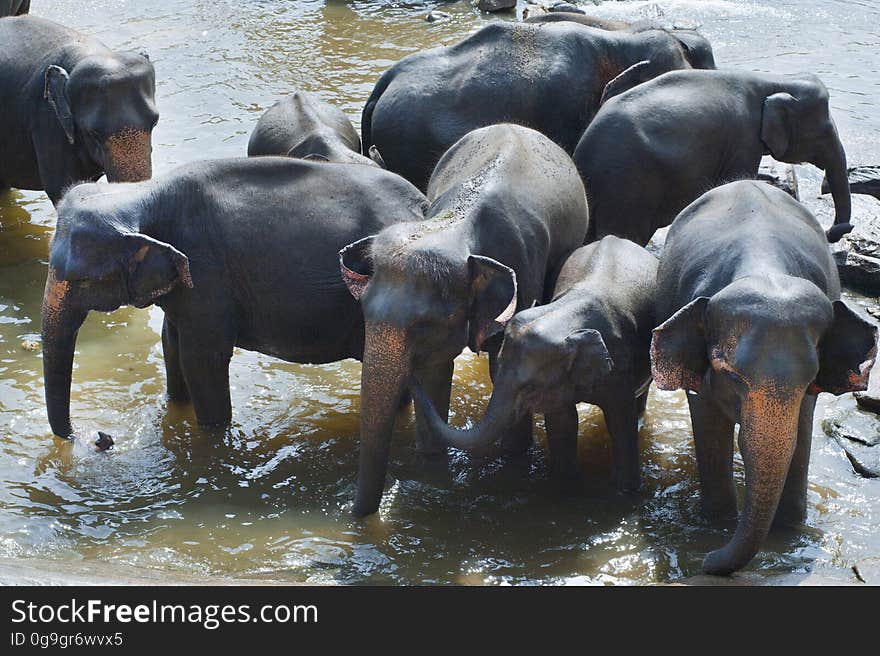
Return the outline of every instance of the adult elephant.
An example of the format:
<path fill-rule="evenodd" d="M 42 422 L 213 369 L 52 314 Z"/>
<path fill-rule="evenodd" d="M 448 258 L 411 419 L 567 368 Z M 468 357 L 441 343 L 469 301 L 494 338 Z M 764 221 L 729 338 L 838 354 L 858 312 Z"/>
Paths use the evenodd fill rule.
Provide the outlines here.
<path fill-rule="evenodd" d="M 606 101 L 576 147 L 574 158 L 587 188 L 591 214 L 591 238 L 614 234 L 646 245 L 657 228 L 669 225 L 679 212 L 706 190 L 734 179 L 756 177 L 762 155 L 770 153 L 776 160 L 793 163 L 809 162 L 826 170 L 836 209 L 835 225 L 828 231 L 828 240 L 834 242 L 852 229 L 850 192 L 847 182 L 846 155 L 830 113 L 828 90 L 816 76 L 808 74 L 793 76 L 724 70 L 712 71 L 672 71 Z"/>
<path fill-rule="evenodd" d="M 584 189 L 568 154 L 535 130 L 502 123 L 471 132 L 456 143 L 439 161 L 428 188 L 430 207 L 425 221 L 390 226 L 380 233 L 347 246 L 340 254 L 341 271 L 353 295 L 361 301 L 366 331 L 361 388 L 361 451 L 355 515 L 375 513 L 382 497 L 395 412 L 411 378 L 414 374 L 443 418 L 447 417 L 454 358 L 467 346 L 474 352 L 488 351 L 493 372 L 504 324 L 518 311 L 551 294 L 555 276 L 565 257 L 584 242 L 588 220 Z M 504 446 L 510 451 L 521 452 L 531 444 L 531 416 L 509 432 Z M 422 414 L 417 412 L 419 448 L 430 455 L 445 452 L 445 447 L 426 430 Z"/>
<path fill-rule="evenodd" d="M 777 523 L 798 524 L 805 518 L 808 469 L 816 395 L 821 392 L 836 394 L 865 389 L 877 352 L 877 330 L 842 303 L 836 266 L 818 221 L 799 203 L 784 192 L 760 181 L 738 181 L 712 189 L 686 208 L 671 225 L 658 273 L 658 319 L 665 321 L 654 331 L 651 356 L 654 381 L 660 389 L 686 389 L 691 413 L 704 512 L 713 517 L 736 516 L 737 500 L 733 476 L 733 441 L 735 424 L 739 424 L 739 445 L 745 470 L 744 503 L 734 536 L 726 546 L 707 555 L 702 566 L 707 573 L 726 575 L 745 566 L 756 555 L 775 518 Z"/>
<path fill-rule="evenodd" d="M 0 0 L 0 17 L 18 16 L 28 14 L 30 6 L 30 0 Z"/>
<path fill-rule="evenodd" d="M 399 173 L 424 190 L 436 162 L 450 146 L 472 129 L 504 122 L 523 124 L 545 134 L 570 154 L 597 110 L 605 87 L 618 76 L 617 84 L 631 85 L 667 71 L 692 67 L 690 42 L 698 38 L 710 54 L 712 50 L 702 37 L 692 32 L 683 40 L 676 31 L 651 30 L 635 33 L 590 28 L 569 21 L 541 24 L 503 22 L 491 23 L 459 43 L 412 54 L 399 61 L 380 77 L 362 113 L 362 134 L 364 153 L 375 145 L 389 169 Z"/>
<path fill-rule="evenodd" d="M 231 417 L 228 366 L 235 345 L 298 363 L 323 363 L 362 356 L 364 334 L 362 314 L 339 275 L 337 251 L 346 244 L 379 231 L 394 222 L 423 219 L 425 196 L 400 177 L 377 167 L 269 157 L 209 161 L 189 164 L 149 182 L 121 185 L 82 184 L 69 191 L 59 205 L 57 229 L 50 246 L 49 268 L 42 311 L 43 359 L 47 408 L 52 431 L 63 438 L 71 435 L 70 382 L 77 332 L 90 310 L 109 312 L 125 304 L 141 308 L 154 304 L 165 310 L 162 338 L 169 398 L 192 401 L 199 425 L 227 425 Z"/>
<path fill-rule="evenodd" d="M 109 181 L 130 182 L 148 179 L 151 175 L 151 132 L 158 119 L 154 98 L 155 76 L 152 64 L 145 55 L 114 52 L 96 40 L 66 27 L 38 17 L 24 16 L 0 20 L 0 187 L 44 190 L 56 206 L 66 188 L 77 182 L 97 180 L 105 172 Z"/>

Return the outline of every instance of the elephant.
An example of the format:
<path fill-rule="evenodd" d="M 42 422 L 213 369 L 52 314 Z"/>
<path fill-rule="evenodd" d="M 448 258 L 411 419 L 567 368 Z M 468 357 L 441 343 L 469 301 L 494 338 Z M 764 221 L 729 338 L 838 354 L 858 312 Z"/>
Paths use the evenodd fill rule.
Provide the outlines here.
<path fill-rule="evenodd" d="M 757 177 L 761 157 L 768 153 L 781 162 L 798 163 L 808 161 L 827 171 L 836 211 L 834 226 L 826 234 L 832 243 L 852 229 L 850 192 L 847 182 L 846 155 L 830 113 L 828 90 L 816 76 L 809 74 L 793 76 L 727 70 L 693 71 L 670 72 L 607 100 L 583 135 L 573 157 L 583 177 L 590 205 L 592 238 L 615 234 L 645 245 L 657 229 L 670 224 L 681 210 L 708 189 L 734 179 Z"/>
<path fill-rule="evenodd" d="M 42 308 L 43 363 L 48 417 L 54 435 L 68 438 L 74 431 L 70 419 L 70 384 L 77 332 L 90 310 L 109 312 L 125 304 L 141 308 L 155 304 L 165 312 L 162 340 L 169 398 L 175 401 L 191 400 L 200 426 L 226 426 L 231 419 L 228 367 L 235 346 L 299 363 L 324 363 L 362 356 L 364 336 L 363 315 L 339 275 L 337 253 L 342 246 L 400 221 L 421 221 L 428 203 L 421 193 L 400 177 L 376 167 L 275 157 L 205 161 L 185 165 L 151 181 L 127 184 L 85 184 L 74 187 L 59 204 L 57 229 L 50 245 L 49 267 Z"/>
<path fill-rule="evenodd" d="M 469 430 L 457 430 L 444 423 L 414 382 L 412 386 L 414 399 L 426 417 L 428 428 L 450 446 L 468 450 L 488 447 L 523 415 L 543 412 L 554 473 L 568 479 L 577 472 L 578 402 L 592 403 L 602 408 L 613 446 L 613 478 L 619 490 L 637 490 L 640 483 L 638 440 L 638 416 L 645 408 L 651 377 L 649 351 L 654 323 L 657 259 L 643 248 L 627 240 L 609 236 L 575 250 L 560 270 L 552 301 L 515 314 L 505 328 L 492 393 L 484 418 Z"/>
<path fill-rule="evenodd" d="M 658 23 L 650 20 L 642 20 L 631 22 L 601 18 L 569 11 L 552 11 L 551 13 L 543 14 L 528 18 L 524 22 L 533 24 L 550 23 L 568 21 L 589 27 L 611 31 L 625 31 L 634 34 L 651 30 L 660 30 L 667 29 Z M 673 32 L 676 38 L 681 41 L 687 52 L 687 58 L 693 69 L 714 69 L 715 65 L 713 52 L 709 43 L 696 29 L 682 28 L 675 28 Z"/>
<path fill-rule="evenodd" d="M 500 124 L 472 131 L 452 146 L 439 162 L 428 185 L 429 209 L 423 222 L 394 224 L 377 234 L 352 243 L 340 251 L 340 268 L 351 292 L 360 302 L 366 326 L 361 385 L 361 418 L 359 476 L 353 514 L 363 516 L 376 512 L 382 497 L 395 411 L 412 375 L 417 376 L 433 406 L 447 416 L 454 359 L 467 345 L 472 352 L 488 351 L 492 370 L 500 343 L 500 332 L 515 312 L 545 298 L 565 257 L 583 244 L 589 222 L 583 185 L 569 156 L 549 139 L 528 127 Z M 445 455 L 445 447 L 426 431 L 420 411 L 416 413 L 418 449 L 429 457 Z M 508 451 L 521 453 L 531 442 L 531 418 L 504 442 Z"/>
<path fill-rule="evenodd" d="M 0 20 L 0 173 L 0 186 L 44 191 L 56 206 L 66 189 L 77 182 L 97 180 L 105 172 L 109 181 L 132 182 L 148 179 L 151 175 L 151 133 L 159 118 L 155 103 L 155 72 L 149 58 L 144 55 L 111 51 L 97 40 L 53 22 L 32 15 Z"/>
<path fill-rule="evenodd" d="M 30 5 L 30 0 L 0 0 L 0 17 L 19 16 L 24 15 L 29 13 Z"/>
<path fill-rule="evenodd" d="M 298 91 L 277 102 L 262 115 L 250 137 L 247 150 L 248 156 L 284 156 L 340 162 L 375 165 L 373 160 L 360 154 L 361 147 L 360 138 L 349 120 L 341 110 L 308 93 Z"/>
<path fill-rule="evenodd" d="M 657 318 L 662 322 L 654 331 L 651 348 L 652 373 L 658 389 L 687 389 L 700 482 L 703 513 L 714 518 L 736 517 L 737 499 L 733 475 L 733 441 L 735 425 L 739 424 L 738 442 L 745 470 L 744 504 L 732 539 L 723 547 L 707 554 L 702 567 L 707 574 L 727 575 L 746 566 L 758 552 L 772 524 L 797 525 L 805 519 L 809 459 L 816 397 L 821 392 L 839 394 L 865 389 L 877 352 L 877 330 L 840 300 L 840 284 L 835 263 L 820 224 L 807 209 L 783 191 L 761 181 L 738 180 L 708 191 L 679 214 L 670 228 L 657 276 Z"/>
<path fill-rule="evenodd" d="M 615 79 L 617 84 L 695 65 L 690 58 L 694 42 L 700 41 L 700 62 L 714 68 L 709 42 L 695 32 L 649 30 L 636 33 L 595 29 L 567 21 L 540 24 L 499 22 L 489 24 L 455 45 L 414 53 L 397 62 L 380 77 L 362 113 L 362 138 L 365 151 L 375 144 L 389 169 L 402 175 L 421 189 L 426 189 L 433 167 L 450 146 L 473 129 L 503 122 L 520 124 L 542 132 L 570 154 L 598 109 L 604 88 Z"/>

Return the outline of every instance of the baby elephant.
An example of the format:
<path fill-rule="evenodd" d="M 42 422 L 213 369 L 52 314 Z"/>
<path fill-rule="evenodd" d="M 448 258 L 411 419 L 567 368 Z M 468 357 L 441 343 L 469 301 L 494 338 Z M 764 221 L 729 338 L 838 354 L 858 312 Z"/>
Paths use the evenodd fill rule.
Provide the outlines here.
<path fill-rule="evenodd" d="M 654 291 L 658 263 L 655 257 L 632 242 L 611 236 L 577 249 L 565 262 L 556 285 L 552 302 L 517 313 L 507 325 L 494 378 L 494 388 L 485 416 L 470 430 L 455 430 L 444 423 L 417 384 L 413 385 L 414 398 L 428 418 L 429 428 L 451 446 L 468 450 L 488 446 L 522 417 L 535 412 L 544 413 L 554 472 L 567 476 L 575 473 L 578 430 L 577 402 L 588 402 L 602 407 L 613 445 L 613 477 L 618 488 L 629 491 L 639 487 L 638 415 L 644 410 L 651 378 L 649 351 L 654 320 Z"/>
<path fill-rule="evenodd" d="M 837 395 L 865 389 L 876 355 L 877 330 L 841 302 L 837 269 L 819 223 L 801 204 L 779 189 L 758 181 L 735 181 L 708 192 L 686 208 L 671 225 L 658 275 L 658 318 L 665 321 L 654 332 L 651 353 L 654 378 L 659 389 L 686 389 L 691 414 L 704 512 L 713 517 L 736 516 L 737 498 L 733 474 L 733 442 L 736 424 L 745 473 L 744 503 L 734 535 L 727 545 L 707 555 L 702 568 L 709 574 L 728 574 L 747 565 L 760 548 L 773 522 L 798 525 L 806 516 L 807 477 L 816 397 L 821 391 Z"/>
<path fill-rule="evenodd" d="M 293 94 L 277 102 L 261 116 L 249 140 L 247 154 L 252 157 L 274 155 L 308 159 L 376 165 L 374 161 L 360 154 L 361 146 L 360 138 L 349 120 L 341 110 L 305 92 L 297 91 Z"/>

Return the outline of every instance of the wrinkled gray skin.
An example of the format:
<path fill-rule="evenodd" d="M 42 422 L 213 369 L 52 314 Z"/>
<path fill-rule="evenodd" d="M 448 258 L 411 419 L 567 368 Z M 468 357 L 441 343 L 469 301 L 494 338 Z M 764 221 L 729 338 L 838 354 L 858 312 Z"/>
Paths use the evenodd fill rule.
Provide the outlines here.
<path fill-rule="evenodd" d="M 540 133 L 520 126 L 500 124 L 470 132 L 444 155 L 433 174 L 428 191 L 430 206 L 425 221 L 394 226 L 345 248 L 340 254 L 341 271 L 353 295 L 360 299 L 366 330 L 361 387 L 360 468 L 354 514 L 367 515 L 377 511 L 382 495 L 396 410 L 412 375 L 420 381 L 432 403 L 445 419 L 448 409 L 454 358 L 468 345 L 472 351 L 488 350 L 492 371 L 500 342 L 500 332 L 513 313 L 549 296 L 556 274 L 566 256 L 584 243 L 588 220 L 584 188 L 568 155 Z M 511 430 L 504 447 L 513 452 L 523 452 L 531 444 L 531 421 L 529 417 L 518 430 Z M 428 455 L 445 455 L 445 446 L 427 433 L 421 413 L 417 411 L 419 450 Z"/>
<path fill-rule="evenodd" d="M 363 315 L 339 275 L 337 251 L 346 244 L 374 233 L 397 221 L 422 220 L 427 203 L 423 195 L 403 179 L 380 168 L 275 157 L 199 161 L 184 165 L 152 181 L 130 184 L 86 184 L 73 187 L 58 207 L 58 226 L 50 246 L 49 267 L 42 310 L 43 363 L 47 409 L 53 434 L 67 438 L 74 431 L 70 418 L 70 386 L 77 332 L 90 311 L 110 312 L 125 304 L 141 308 L 156 303 L 164 312 L 162 339 L 169 399 L 191 402 L 200 426 L 226 426 L 231 418 L 228 366 L 235 346 L 294 362 L 321 363 L 361 357 L 364 341 Z"/>
<path fill-rule="evenodd" d="M 247 156 L 285 156 L 307 159 L 375 165 L 372 159 L 360 155 L 360 138 L 349 120 L 341 110 L 306 92 L 297 92 L 277 102 L 261 116 L 249 139 Z"/>
<path fill-rule="evenodd" d="M 501 21 L 489 24 L 454 45 L 422 51 L 403 58 L 381 76 L 363 110 L 362 131 L 364 152 L 375 144 L 388 167 L 424 190 L 436 163 L 448 148 L 472 129 L 505 122 L 528 126 L 547 136 L 570 154 L 598 109 L 605 87 L 626 88 L 667 71 L 705 65 L 715 68 L 708 42 L 693 31 L 680 35 L 678 31 L 648 30 L 635 33 L 597 29 L 566 21 L 535 24 Z M 695 50 L 690 43 L 699 40 L 701 47 Z"/>
<path fill-rule="evenodd" d="M 29 12 L 30 4 L 30 0 L 0 0 L 0 18 L 8 16 L 18 16 L 27 14 Z"/>
<path fill-rule="evenodd" d="M 155 71 L 146 55 L 111 51 L 95 39 L 53 22 L 33 16 L 20 16 L 0 20 L 0 186 L 44 191 L 56 206 L 67 187 L 79 182 L 96 180 L 105 173 L 109 181 L 132 182 L 148 179 L 151 175 L 151 133 L 158 119 L 155 101 Z"/>
<path fill-rule="evenodd" d="M 573 156 L 587 188 L 591 214 L 591 236 L 598 238 L 611 233 L 646 245 L 657 228 L 669 225 L 679 212 L 706 190 L 734 179 L 755 178 L 763 155 L 769 154 L 779 161 L 794 163 L 809 162 L 826 171 L 836 210 L 835 224 L 828 232 L 828 241 L 835 241 L 852 229 L 850 192 L 847 182 L 846 155 L 830 113 L 828 90 L 816 76 L 809 74 L 793 76 L 727 70 L 709 71 L 690 70 L 667 73 L 605 102 L 580 140 Z"/>
<path fill-rule="evenodd" d="M 670 227 L 658 276 L 658 320 L 664 321 L 654 332 L 651 353 L 654 380 L 659 389 L 688 389 L 704 513 L 715 519 L 736 516 L 737 499 L 733 475 L 734 425 L 739 424 L 738 442 L 745 470 L 744 504 L 733 537 L 727 545 L 707 555 L 702 566 L 706 573 L 726 575 L 744 567 L 757 554 L 773 522 L 798 525 L 805 519 L 809 459 L 816 395 L 820 392 L 838 394 L 865 389 L 876 354 L 877 330 L 842 303 L 836 266 L 819 223 L 801 204 L 779 189 L 759 181 L 737 181 L 707 192 L 684 210 Z"/>
<path fill-rule="evenodd" d="M 484 417 L 470 430 L 458 430 L 446 425 L 414 383 L 412 396 L 426 417 L 428 428 L 449 445 L 468 450 L 487 447 L 524 417 L 534 413 L 544 413 L 554 472 L 569 478 L 577 472 L 578 402 L 592 403 L 602 408 L 613 444 L 613 479 L 620 490 L 634 490 L 639 487 L 638 416 L 644 410 L 651 378 L 649 351 L 654 323 L 657 258 L 630 241 L 611 236 L 578 249 L 567 259 L 559 275 L 552 302 L 517 313 L 506 327 L 494 378 L 494 388 Z"/>

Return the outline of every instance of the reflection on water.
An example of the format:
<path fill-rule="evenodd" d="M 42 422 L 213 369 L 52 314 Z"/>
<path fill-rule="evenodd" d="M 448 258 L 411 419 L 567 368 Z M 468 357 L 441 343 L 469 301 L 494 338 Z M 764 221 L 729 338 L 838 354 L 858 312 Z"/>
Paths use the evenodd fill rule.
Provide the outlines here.
<path fill-rule="evenodd" d="M 39 309 L 55 212 L 42 193 L 0 190 L 0 557 L 109 560 L 180 572 L 309 581 L 427 583 L 570 582 L 651 582 L 696 573 L 705 552 L 724 543 L 726 532 L 700 521 L 689 422 L 683 395 L 653 391 L 642 433 L 645 489 L 637 496 L 617 495 L 609 486 L 610 451 L 601 413 L 581 407 L 583 491 L 565 496 L 549 481 L 540 448 L 526 466 L 453 457 L 449 473 L 422 469 L 414 454 L 412 416 L 399 418 L 391 469 L 392 484 L 379 516 L 356 522 L 348 515 L 355 481 L 359 402 L 359 364 L 349 361 L 321 367 L 289 365 L 254 353 L 237 352 L 231 372 L 235 424 L 220 436 L 196 429 L 190 407 L 165 403 L 158 308 L 91 315 L 79 335 L 71 412 L 83 434 L 105 429 L 118 439 L 112 453 L 96 455 L 50 436 L 43 404 L 40 355 L 21 344 L 39 336 Z M 263 110 L 297 87 L 339 104 L 355 120 L 379 73 L 405 54 L 458 39 L 486 20 L 468 3 L 306 0 L 228 1 L 34 0 L 32 11 L 96 35 L 115 48 L 147 49 L 156 67 L 161 120 L 154 134 L 154 166 L 157 173 L 193 158 L 243 155 L 250 130 Z M 870 102 L 880 90 L 880 10 L 866 2 L 671 0 L 607 3 L 593 10 L 601 16 L 699 23 L 713 42 L 720 65 L 787 72 L 814 70 L 830 88 L 836 118 L 853 164 L 880 160 L 880 111 Z M 802 531 L 773 534 L 753 569 L 847 567 L 859 557 L 879 554 L 880 482 L 857 478 L 836 444 L 824 437 L 818 425 L 832 399 L 820 400 L 813 452 L 808 526 Z M 489 391 L 485 360 L 465 354 L 457 363 L 451 420 L 459 425 L 480 414 Z M 451 20 L 428 25 L 421 17 L 440 4 Z M 803 167 L 805 193 L 815 193 L 818 173 Z"/>

